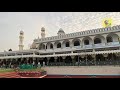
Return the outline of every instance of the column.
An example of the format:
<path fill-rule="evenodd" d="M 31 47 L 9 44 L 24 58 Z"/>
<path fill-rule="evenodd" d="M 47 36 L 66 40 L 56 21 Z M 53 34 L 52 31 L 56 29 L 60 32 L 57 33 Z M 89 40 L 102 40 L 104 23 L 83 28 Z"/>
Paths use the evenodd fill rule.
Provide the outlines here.
<path fill-rule="evenodd" d="M 94 37 L 96 36 L 91 36 L 92 41 L 93 53 L 92 57 L 93 57 L 95 65 L 96 65 L 96 59 L 95 50 Z"/>
<path fill-rule="evenodd" d="M 73 39 L 69 39 L 70 43 L 70 46 L 72 49 L 73 45 L 73 41 L 72 43 Z"/>
<path fill-rule="evenodd" d="M 60 41 L 61 45 L 61 49 L 63 49 L 63 44 L 62 46 L 63 41 Z"/>
<path fill-rule="evenodd" d="M 83 38 L 79 38 L 80 42 L 81 40 L 80 45 L 82 49 L 83 47 L 84 43 L 83 45 L 84 41 L 83 43 Z"/>
<path fill-rule="evenodd" d="M 47 65 L 49 65 L 49 61 L 51 57 L 47 57 Z"/>
<path fill-rule="evenodd" d="M 107 39 L 106 41 L 107 34 L 105 34 L 101 35 L 105 38 L 104 43 L 106 46 L 107 44 Z"/>
<path fill-rule="evenodd" d="M 75 56 L 71 56 L 72 62 L 74 66 L 75 64 L 75 59 L 74 61 Z"/>
<path fill-rule="evenodd" d="M 35 57 L 33 57 L 33 62 L 35 62 Z"/>
<path fill-rule="evenodd" d="M 54 60 L 56 66 L 57 64 L 57 57 L 54 57 Z"/>
<path fill-rule="evenodd" d="M 21 61 L 21 64 L 25 63 L 22 61 L 25 59 L 21 58 L 20 57 Z"/>
<path fill-rule="evenodd" d="M 64 63 L 65 63 L 65 60 L 66 56 L 63 56 L 62 58 Z"/>
<path fill-rule="evenodd" d="M 55 42 L 51 42 L 53 46 L 53 49 L 55 49 Z"/>
<path fill-rule="evenodd" d="M 29 64 L 29 57 L 25 59 L 27 59 L 27 64 Z"/>
<path fill-rule="evenodd" d="M 73 39 L 70 39 L 69 41 L 70 43 L 71 53 L 73 53 L 72 46 L 73 48 L 73 41 L 72 43 Z"/>
<path fill-rule="evenodd" d="M 46 47 L 47 43 L 44 43 L 45 47 L 45 51 L 47 48 Z"/>
<path fill-rule="evenodd" d="M 97 55 L 93 54 L 91 55 L 94 60 L 95 66 L 96 64 L 96 56 Z"/>

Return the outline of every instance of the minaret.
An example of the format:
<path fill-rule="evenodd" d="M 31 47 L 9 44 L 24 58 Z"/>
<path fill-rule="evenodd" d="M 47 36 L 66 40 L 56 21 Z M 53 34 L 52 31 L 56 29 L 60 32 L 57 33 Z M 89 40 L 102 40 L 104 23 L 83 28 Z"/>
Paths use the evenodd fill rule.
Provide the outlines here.
<path fill-rule="evenodd" d="M 20 31 L 19 42 L 19 50 L 23 50 L 24 45 L 23 45 L 24 33 L 23 31 Z"/>
<path fill-rule="evenodd" d="M 45 28 L 43 26 L 41 29 L 41 38 L 45 38 Z"/>

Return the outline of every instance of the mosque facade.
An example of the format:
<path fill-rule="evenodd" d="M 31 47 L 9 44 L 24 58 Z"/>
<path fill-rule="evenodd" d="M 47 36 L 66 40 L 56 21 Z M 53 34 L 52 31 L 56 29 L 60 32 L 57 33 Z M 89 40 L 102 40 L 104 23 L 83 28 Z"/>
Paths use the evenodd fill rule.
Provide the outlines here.
<path fill-rule="evenodd" d="M 45 65 L 48 66 L 54 66 L 59 65 L 57 66 L 62 66 L 66 65 L 71 66 L 77 65 L 81 66 L 96 65 L 94 66 L 101 65 L 120 65 L 120 25 L 116 25 L 116 26 L 95 29 L 83 31 L 72 33 L 66 34 L 62 28 L 60 28 L 57 34 L 57 36 L 46 37 L 45 34 L 45 29 L 43 26 L 41 29 L 41 38 L 35 39 L 34 39 L 30 49 L 26 50 L 23 49 L 24 47 L 23 43 L 24 39 L 24 32 L 22 31 L 20 31 L 19 42 L 19 50 L 13 51 L 0 52 L 0 64 L 1 66 L 5 64 L 8 65 L 17 64 L 19 65 L 25 63 L 32 63 L 39 64 L 37 63 L 43 64 L 44 61 L 45 63 Z"/>

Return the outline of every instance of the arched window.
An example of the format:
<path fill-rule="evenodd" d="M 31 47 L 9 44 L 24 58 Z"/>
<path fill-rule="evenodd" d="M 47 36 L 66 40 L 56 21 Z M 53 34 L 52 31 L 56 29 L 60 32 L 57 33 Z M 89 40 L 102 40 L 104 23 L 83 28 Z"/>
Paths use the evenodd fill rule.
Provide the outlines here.
<path fill-rule="evenodd" d="M 45 49 L 45 45 L 44 44 L 42 45 L 43 49 Z"/>
<path fill-rule="evenodd" d="M 99 38 L 95 38 L 94 40 L 94 44 L 98 44 L 101 43 L 101 39 Z"/>
<path fill-rule="evenodd" d="M 75 41 L 74 44 L 74 46 L 79 46 L 80 45 L 79 41 Z"/>
<path fill-rule="evenodd" d="M 61 48 L 61 43 L 58 43 L 57 46 L 57 48 Z"/>
<path fill-rule="evenodd" d="M 45 45 L 44 44 L 40 44 L 39 48 L 40 50 L 45 49 Z"/>
<path fill-rule="evenodd" d="M 89 40 L 84 40 L 84 45 L 89 45 Z"/>
<path fill-rule="evenodd" d="M 69 47 L 69 42 L 66 42 L 66 47 Z"/>
<path fill-rule="evenodd" d="M 50 49 L 53 49 L 53 44 L 50 44 Z"/>
<path fill-rule="evenodd" d="M 107 39 L 107 43 L 112 42 L 113 42 L 113 40 L 111 36 L 108 36 Z"/>

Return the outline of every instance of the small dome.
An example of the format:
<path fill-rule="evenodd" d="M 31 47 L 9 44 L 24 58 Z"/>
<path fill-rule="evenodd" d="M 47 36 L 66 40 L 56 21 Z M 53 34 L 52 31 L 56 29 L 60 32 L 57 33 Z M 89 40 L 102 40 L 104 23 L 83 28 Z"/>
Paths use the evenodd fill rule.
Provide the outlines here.
<path fill-rule="evenodd" d="M 20 31 L 20 34 L 23 35 L 25 33 L 22 31 Z"/>
<path fill-rule="evenodd" d="M 42 26 L 41 31 L 45 31 L 45 28 L 43 27 Z"/>
<path fill-rule="evenodd" d="M 62 28 L 60 28 L 58 32 L 59 33 L 60 32 L 64 32 Z"/>

